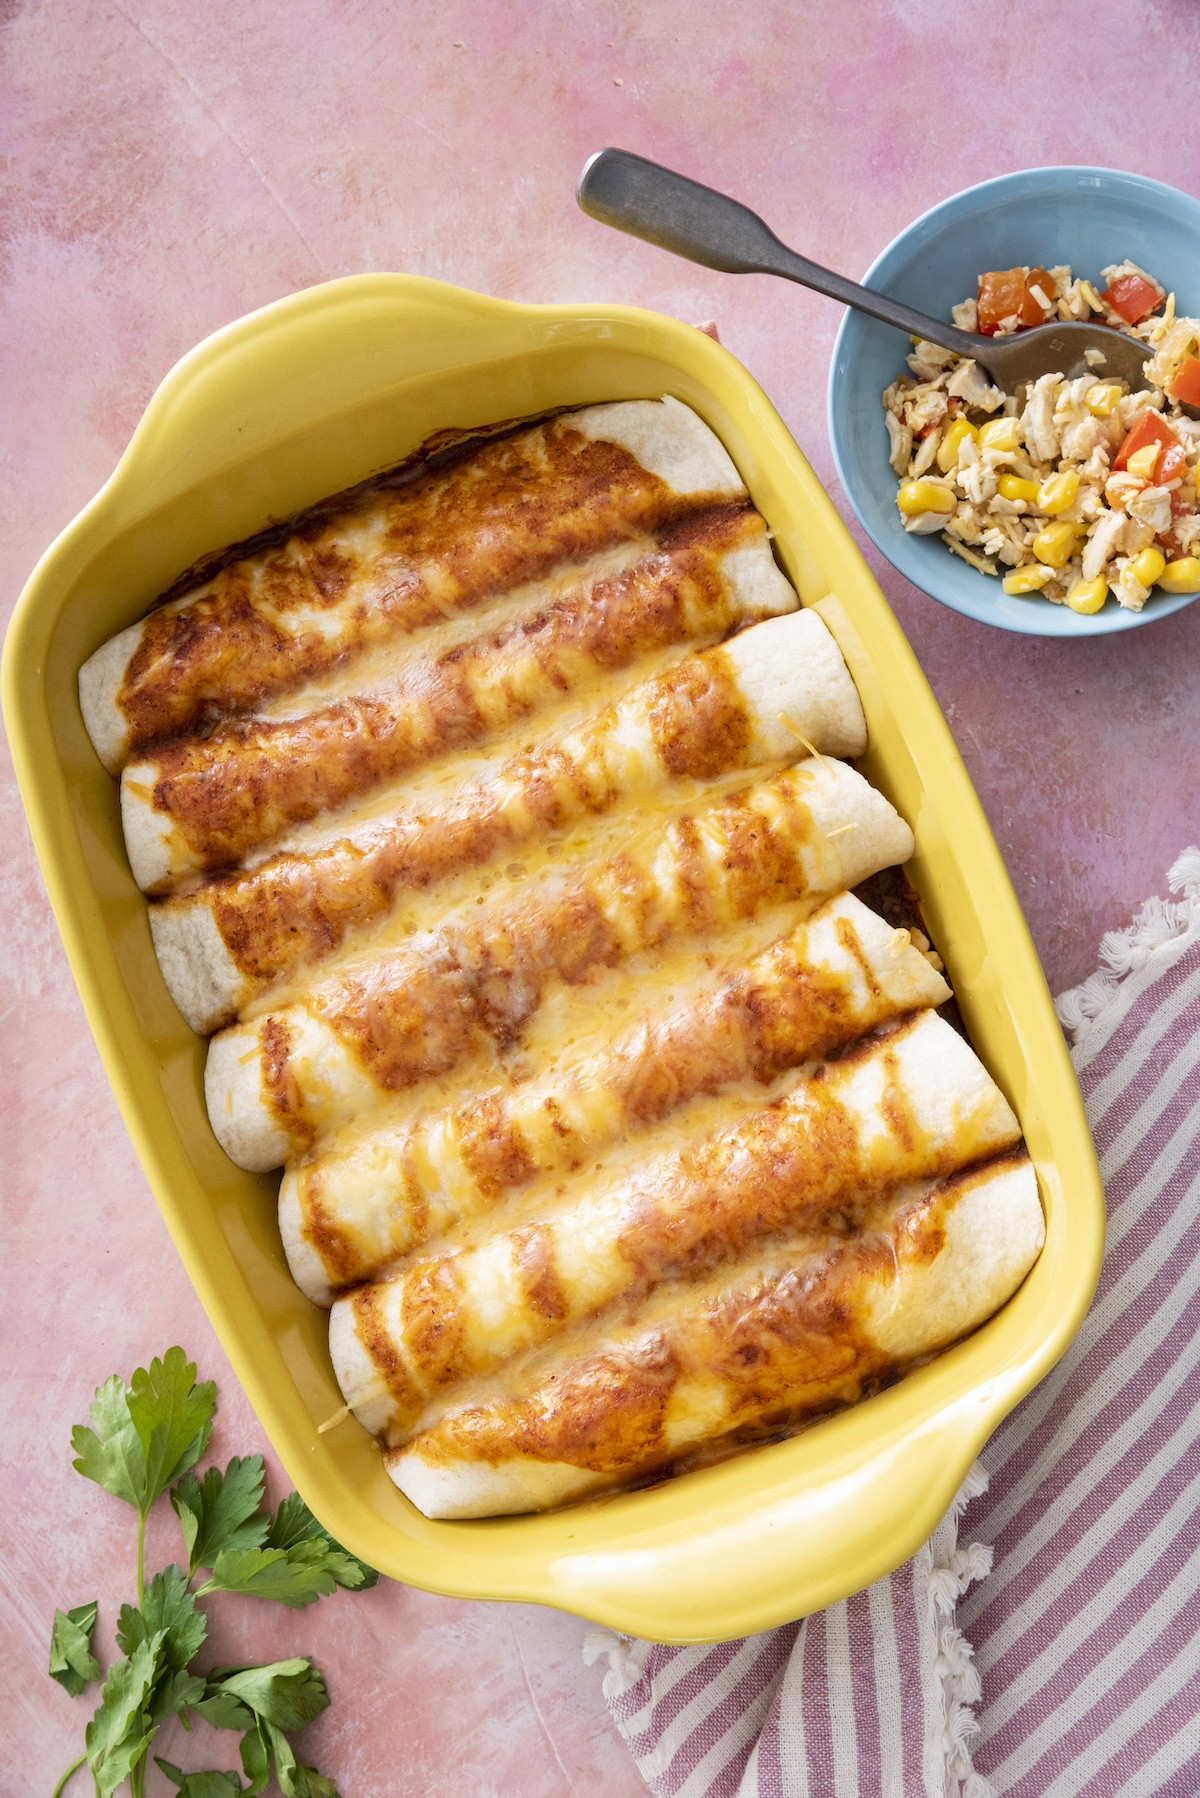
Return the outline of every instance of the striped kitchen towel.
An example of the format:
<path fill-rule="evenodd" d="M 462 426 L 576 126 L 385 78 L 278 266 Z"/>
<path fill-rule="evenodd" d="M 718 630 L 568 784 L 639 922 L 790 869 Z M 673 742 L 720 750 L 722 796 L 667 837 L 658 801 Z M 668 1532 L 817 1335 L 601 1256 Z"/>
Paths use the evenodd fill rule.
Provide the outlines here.
<path fill-rule="evenodd" d="M 1081 1331 L 1062 1361 L 996 1432 L 943 1525 L 914 1559 L 872 1588 L 800 1623 L 717 1647 L 671 1648 L 591 1631 L 585 1653 L 608 1661 L 604 1693 L 650 1790 L 664 1798 L 1196 1798 L 1200 1791 L 1200 850 L 1188 849 L 1168 879 L 1181 901 L 1148 900 L 1129 929 L 1103 939 L 1100 971 L 1059 1001 L 1100 1159 L 1109 1209 L 1108 1247 L 1098 1293 Z M 969 1502 L 970 1546 L 957 1545 L 959 1517 Z"/>

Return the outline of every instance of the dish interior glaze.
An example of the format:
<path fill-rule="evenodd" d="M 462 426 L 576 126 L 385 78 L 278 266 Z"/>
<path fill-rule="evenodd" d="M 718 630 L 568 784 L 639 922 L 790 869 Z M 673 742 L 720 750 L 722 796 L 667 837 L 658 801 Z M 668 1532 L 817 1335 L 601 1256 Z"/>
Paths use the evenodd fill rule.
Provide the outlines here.
<path fill-rule="evenodd" d="M 519 307 L 413 277 L 362 276 L 309 290 L 233 324 L 189 353 L 159 388 L 111 480 L 45 555 L 22 594 L 4 652 L 4 704 L 17 770 L 48 889 L 102 1059 L 164 1217 L 223 1345 L 289 1475 L 322 1521 L 347 1546 L 390 1576 L 447 1595 L 544 1602 L 652 1639 L 702 1642 L 764 1629 L 835 1602 L 899 1565 L 937 1525 L 986 1436 L 1061 1354 L 1081 1321 L 1098 1275 L 1104 1224 L 1098 1172 L 1073 1073 L 1028 934 L 989 830 L 938 708 L 898 627 L 832 506 L 762 392 L 730 354 L 691 328 L 646 312 L 603 306 Z M 201 1093 L 205 1043 L 185 1027 L 158 974 L 144 904 L 124 859 L 116 788 L 90 748 L 77 704 L 76 673 L 92 650 L 138 617 L 191 562 L 407 456 L 437 431 L 538 414 L 553 407 L 669 394 L 695 408 L 722 438 L 773 532 L 783 568 L 836 635 L 860 689 L 872 738 L 863 769 L 913 824 L 918 848 L 910 869 L 978 1051 L 1017 1112 L 1038 1174 L 1049 1230 L 1043 1256 L 1015 1298 L 973 1336 L 889 1390 L 792 1438 L 653 1488 L 543 1515 L 475 1522 L 427 1521 L 391 1485 L 374 1442 L 353 1420 L 318 1431 L 342 1405 L 327 1356 L 326 1315 L 304 1300 L 289 1278 L 274 1222 L 276 1179 L 239 1172 L 214 1143 Z"/>

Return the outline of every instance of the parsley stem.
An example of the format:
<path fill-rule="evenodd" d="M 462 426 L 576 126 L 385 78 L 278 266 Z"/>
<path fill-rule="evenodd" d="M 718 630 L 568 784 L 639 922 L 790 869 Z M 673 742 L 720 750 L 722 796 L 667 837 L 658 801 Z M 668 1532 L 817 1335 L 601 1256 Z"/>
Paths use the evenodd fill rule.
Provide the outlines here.
<path fill-rule="evenodd" d="M 85 1762 L 87 1758 L 85 1751 L 64 1773 L 53 1791 L 52 1798 L 59 1798 L 72 1776 Z"/>
<path fill-rule="evenodd" d="M 137 1608 L 143 1611 L 145 1600 L 144 1577 L 145 1514 L 139 1507 L 137 1529 L 136 1574 Z"/>

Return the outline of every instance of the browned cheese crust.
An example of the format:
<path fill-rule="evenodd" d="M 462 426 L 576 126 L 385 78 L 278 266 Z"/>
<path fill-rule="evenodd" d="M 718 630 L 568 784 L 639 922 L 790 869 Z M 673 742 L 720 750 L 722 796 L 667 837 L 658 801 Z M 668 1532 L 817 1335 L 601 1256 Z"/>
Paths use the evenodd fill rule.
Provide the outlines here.
<path fill-rule="evenodd" d="M 782 1072 L 845 1045 L 894 1012 L 848 919 L 838 918 L 834 927 L 839 942 L 858 965 L 871 1000 L 864 1006 L 839 974 L 814 965 L 807 955 L 807 934 L 801 931 L 771 946 L 742 969 L 728 971 L 710 991 L 618 1036 L 582 1070 L 591 1089 L 604 1089 L 614 1105 L 608 1125 L 614 1135 L 639 1135 L 701 1095 L 713 1095 L 748 1079 L 767 1086 Z M 522 1123 L 525 1106 L 510 1090 L 496 1089 L 461 1105 L 438 1123 L 439 1133 L 451 1138 L 480 1198 L 489 1205 L 544 1174 L 577 1172 L 596 1147 L 553 1096 L 542 1101 L 551 1127 L 532 1142 Z M 325 1204 L 320 1160 L 297 1171 L 301 1229 L 318 1253 L 334 1286 L 343 1289 L 378 1274 L 377 1261 L 364 1262 L 361 1237 Z M 395 1207 L 406 1214 L 415 1243 L 431 1225 L 442 1230 L 455 1221 L 454 1207 L 445 1198 L 431 1217 L 427 1182 L 418 1176 L 416 1161 L 423 1149 L 423 1120 L 397 1130 L 388 1148 Z"/>
<path fill-rule="evenodd" d="M 626 1483 L 681 1469 L 666 1429 L 672 1399 L 692 1382 L 702 1388 L 722 1384 L 723 1434 L 704 1445 L 704 1459 L 787 1432 L 833 1408 L 855 1402 L 901 1363 L 877 1346 L 868 1327 L 870 1295 L 894 1280 L 907 1267 L 930 1264 L 944 1248 L 946 1215 L 961 1188 L 980 1177 L 972 1168 L 895 1210 L 885 1196 L 863 1212 L 860 1231 L 849 1236 L 834 1222 L 765 1260 L 760 1273 L 707 1289 L 699 1301 L 650 1323 L 613 1329 L 605 1346 L 514 1378 L 512 1393 L 453 1412 L 412 1440 L 426 1466 L 464 1461 L 500 1464 L 518 1456 L 537 1462 L 567 1464 Z M 405 1451 L 397 1445 L 386 1452 L 392 1461 Z"/>
<path fill-rule="evenodd" d="M 621 788 L 604 778 L 602 758 L 575 757 L 568 746 L 551 744 L 510 760 L 498 775 L 484 775 L 398 813 L 357 842 L 344 839 L 310 851 L 277 854 L 253 870 L 217 880 L 211 888 L 218 932 L 244 975 L 262 983 L 332 952 L 350 931 L 385 917 L 402 890 L 419 890 L 615 807 L 622 798 Z M 654 681 L 650 714 L 654 738 L 672 775 L 705 778 L 739 767 L 749 747 L 750 729 L 740 692 L 719 651 L 681 661 Z M 748 832 L 757 841 L 769 835 L 761 819 L 732 805 L 728 810 L 733 868 L 753 860 L 753 847 L 742 840 Z M 602 745 L 607 723 L 603 714 L 587 738 Z M 685 857 L 686 820 L 676 831 Z"/>
<path fill-rule="evenodd" d="M 396 488 L 384 482 L 342 513 L 324 514 L 267 556 L 230 565 L 183 607 L 165 607 L 150 617 L 122 682 L 117 704 L 130 726 L 126 752 L 252 709 L 267 697 L 287 692 L 363 651 L 518 584 L 628 538 L 657 534 L 672 518 L 701 510 L 713 495 L 678 496 L 620 445 L 582 435 L 563 420 L 478 448 L 470 458 Z M 356 576 L 362 585 L 352 615 L 330 635 L 313 619 L 339 605 Z M 363 525 L 380 527 L 380 541 L 365 565 L 354 537 Z"/>
<path fill-rule="evenodd" d="M 947 1139 L 934 1139 L 909 1098 L 898 1049 L 912 1023 L 881 1039 L 868 1039 L 800 1081 L 789 1093 L 716 1134 L 644 1163 L 589 1206 L 587 1190 L 558 1224 L 535 1221 L 503 1235 L 521 1272 L 520 1327 L 525 1348 L 548 1342 L 567 1322 L 578 1323 L 599 1305 L 631 1319 L 663 1282 L 693 1281 L 741 1258 L 765 1239 L 830 1229 L 840 1236 L 869 1227 L 876 1194 L 912 1180 L 941 1178 L 996 1145 L 994 1129 L 978 1133 L 967 1120 Z M 377 1308 L 390 1285 L 398 1297 L 406 1364 L 387 1356 L 387 1381 L 395 1406 L 387 1435 L 394 1442 L 413 1426 L 427 1400 L 470 1376 L 490 1373 L 508 1359 L 504 1333 L 484 1335 L 472 1327 L 478 1274 L 470 1248 L 427 1257 L 408 1266 L 391 1281 L 358 1287 L 350 1298 L 360 1340 L 380 1341 Z M 598 1282 L 600 1250 L 581 1299 L 558 1271 L 558 1245 L 582 1228 L 587 1241 L 603 1239 L 603 1260 L 615 1259 L 617 1272 Z M 879 1066 L 883 1085 L 882 1134 L 866 1138 L 860 1115 L 845 1097 L 861 1065 L 869 1062 Z M 493 1265 L 492 1242 L 485 1249 L 485 1270 Z"/>
<path fill-rule="evenodd" d="M 416 665 L 384 692 L 344 698 L 296 718 L 243 720 L 220 727 L 208 737 L 170 744 L 155 757 L 154 807 L 172 818 L 185 837 L 197 867 L 210 870 L 234 864 L 293 825 L 308 821 L 435 757 L 473 745 L 498 728 L 528 717 L 548 701 L 572 691 L 600 671 L 623 669 L 653 652 L 688 641 L 718 640 L 737 619 L 720 563 L 722 554 L 763 534 L 756 512 L 729 506 L 684 526 L 630 568 L 547 602 L 492 632 Z M 490 683 L 485 704 L 479 688 L 500 664 L 505 669 L 502 693 Z"/>
<path fill-rule="evenodd" d="M 780 807 L 774 816 L 754 807 L 754 790 L 733 795 L 700 818 L 688 813 L 674 820 L 644 857 L 623 853 L 591 870 L 563 877 L 549 890 L 482 909 L 478 919 L 447 925 L 334 981 L 318 984 L 304 1003 L 352 1049 L 380 1087 L 397 1090 L 444 1073 L 486 1037 L 502 1050 L 518 1039 L 552 975 L 572 986 L 634 954 L 747 917 L 773 902 L 794 898 L 805 890 L 802 848 L 814 835 L 801 772 L 787 772 L 767 784 Z M 724 844 L 721 866 L 715 870 L 702 841 L 717 834 Z M 613 892 L 620 894 L 620 917 L 614 916 Z"/>

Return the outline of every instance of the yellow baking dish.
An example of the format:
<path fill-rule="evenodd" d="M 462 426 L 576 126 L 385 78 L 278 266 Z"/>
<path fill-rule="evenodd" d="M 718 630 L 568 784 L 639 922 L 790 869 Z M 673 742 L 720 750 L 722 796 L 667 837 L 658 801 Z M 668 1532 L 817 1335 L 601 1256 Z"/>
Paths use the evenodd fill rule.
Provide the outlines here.
<path fill-rule="evenodd" d="M 840 1600 L 908 1558 L 937 1523 L 988 1433 L 1063 1352 L 1090 1302 L 1103 1248 L 1103 1205 L 1098 1170 L 1072 1070 L 1028 934 L 987 824 L 934 699 L 891 613 L 828 499 L 764 394 L 731 355 L 694 329 L 644 311 L 608 306 L 517 306 L 412 277 L 373 275 L 320 285 L 238 321 L 192 350 L 161 384 L 110 481 L 43 557 L 20 599 L 4 650 L 4 709 L 25 804 L 51 899 L 102 1059 L 164 1217 L 217 1332 L 290 1476 L 327 1528 L 383 1573 L 445 1594 L 540 1601 L 664 1641 L 710 1640 L 763 1629 Z M 1049 1232 L 1042 1259 L 1011 1303 L 972 1337 L 886 1392 L 795 1437 L 656 1488 L 542 1516 L 475 1522 L 426 1521 L 391 1485 L 374 1443 L 354 1421 L 317 1433 L 341 1402 L 327 1355 L 325 1318 L 291 1285 L 275 1229 L 275 1179 L 237 1171 L 213 1141 L 202 1096 L 203 1042 L 188 1031 L 166 993 L 152 950 L 145 905 L 125 864 L 116 787 L 93 754 L 77 707 L 76 672 L 95 647 L 134 619 L 192 561 L 403 458 L 434 433 L 584 403 L 667 394 L 694 406 L 726 444 L 770 526 L 785 570 L 837 636 L 862 694 L 872 738 L 864 769 L 914 826 L 917 848 L 911 871 L 977 1049 L 1019 1114 L 1041 1184 Z"/>

